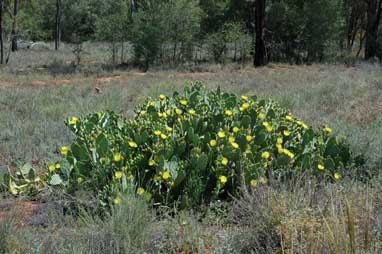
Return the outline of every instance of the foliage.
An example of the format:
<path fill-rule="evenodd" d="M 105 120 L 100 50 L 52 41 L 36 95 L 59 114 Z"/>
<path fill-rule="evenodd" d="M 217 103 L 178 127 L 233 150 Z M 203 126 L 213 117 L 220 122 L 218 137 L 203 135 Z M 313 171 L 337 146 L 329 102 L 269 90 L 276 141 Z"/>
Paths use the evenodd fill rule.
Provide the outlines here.
<path fill-rule="evenodd" d="M 121 203 L 120 195 L 136 184 L 137 193 L 148 200 L 153 199 L 155 203 L 168 205 L 178 201 L 183 208 L 219 198 L 223 199 L 235 194 L 239 186 L 243 184 L 254 187 L 271 179 L 291 178 L 298 172 L 311 169 L 320 179 L 340 180 L 340 171 L 351 165 L 352 160 L 349 148 L 343 142 L 330 135 L 331 129 L 327 127 L 317 132 L 279 106 L 273 101 L 258 100 L 256 96 L 243 96 L 239 99 L 233 94 L 224 93 L 219 89 L 215 91 L 208 91 L 199 82 L 186 89 L 183 95 L 176 93 L 170 98 L 162 94 L 158 100 L 147 99 L 145 103 L 137 108 L 137 115 L 128 121 L 112 112 L 97 112 L 79 120 L 75 117 L 68 119 L 67 125 L 77 137 L 71 146 L 62 148 L 61 152 L 65 157 L 57 171 L 51 165 L 50 185 L 62 185 L 71 193 L 80 190 L 89 190 L 97 193 L 102 205 L 106 206 L 111 203 Z"/>

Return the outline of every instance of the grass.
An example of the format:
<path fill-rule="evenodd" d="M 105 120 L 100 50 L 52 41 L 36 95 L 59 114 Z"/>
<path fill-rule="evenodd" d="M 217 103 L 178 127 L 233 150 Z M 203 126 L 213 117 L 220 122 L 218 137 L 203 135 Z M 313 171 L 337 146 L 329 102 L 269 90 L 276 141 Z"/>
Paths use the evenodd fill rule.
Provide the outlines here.
<path fill-rule="evenodd" d="M 166 70 L 154 69 L 144 74 L 134 70 L 106 70 L 99 67 L 108 56 L 99 48 L 85 57 L 83 71 L 63 74 L 49 72 L 49 64 L 72 62 L 69 47 L 59 52 L 22 52 L 13 56 L 10 66 L 0 68 L 0 171 L 4 170 L 19 158 L 41 165 L 45 159 L 56 160 L 59 146 L 70 143 L 72 136 L 62 122 L 66 117 L 77 116 L 101 110 L 113 110 L 128 117 L 132 115 L 134 107 L 147 96 L 156 96 L 180 90 L 191 80 L 201 80 L 209 87 L 213 88 L 218 86 L 238 94 L 255 94 L 262 98 L 273 98 L 310 124 L 317 127 L 327 124 L 339 135 L 346 137 L 355 153 L 365 154 L 367 164 L 362 170 L 376 172 L 375 177 L 367 183 L 356 182 L 351 179 L 352 172 L 338 184 L 321 185 L 310 180 L 284 185 L 264 186 L 253 192 L 245 192 L 232 204 L 215 204 L 201 212 L 185 211 L 180 213 L 171 211 L 155 214 L 141 200 L 131 196 L 128 202 L 103 219 L 91 216 L 75 217 L 51 213 L 49 221 L 44 227 L 20 226 L 15 216 L 0 220 L 0 253 L 217 253 L 334 253 L 353 254 L 357 253 L 376 254 L 382 252 L 382 183 L 379 171 L 382 167 L 382 74 L 378 65 L 362 64 L 351 67 L 336 65 L 291 66 L 274 64 L 264 68 L 212 65 L 192 68 L 193 73 L 186 70 Z M 33 61 L 37 55 L 42 56 L 41 60 Z"/>

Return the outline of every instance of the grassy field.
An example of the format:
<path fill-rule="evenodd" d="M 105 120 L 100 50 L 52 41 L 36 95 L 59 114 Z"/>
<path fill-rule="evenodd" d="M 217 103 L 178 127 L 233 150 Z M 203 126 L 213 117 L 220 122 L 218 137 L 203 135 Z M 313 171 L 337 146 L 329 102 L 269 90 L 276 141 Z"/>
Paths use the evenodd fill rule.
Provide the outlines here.
<path fill-rule="evenodd" d="M 0 224 L 0 253 L 291 253 L 382 253 L 382 189 L 379 171 L 382 167 L 382 74 L 380 65 L 362 64 L 351 67 L 332 65 L 294 66 L 274 64 L 257 70 L 251 67 L 209 65 L 192 70 L 151 70 L 147 73 L 131 70 L 98 71 L 99 65 L 90 65 L 81 71 L 62 74 L 58 71 L 53 73 L 49 69 L 56 61 L 54 57 L 48 58 L 52 61 L 45 67 L 38 63 L 28 66 L 24 65 L 16 57 L 12 65 L 0 69 L 0 170 L 4 170 L 17 159 L 32 161 L 38 166 L 46 159 L 57 159 L 59 146 L 70 143 L 72 137 L 63 122 L 69 116 L 79 116 L 102 110 L 113 110 L 128 117 L 133 115 L 134 106 L 142 102 L 145 97 L 167 94 L 180 90 L 194 80 L 201 80 L 209 88 L 220 87 L 237 94 L 255 94 L 262 98 L 273 98 L 309 124 L 318 127 L 328 124 L 336 134 L 346 137 L 355 154 L 362 153 L 366 158 L 366 166 L 361 170 L 375 173 L 374 179 L 366 182 L 352 181 L 352 171 L 339 183 L 317 187 L 313 180 L 302 180 L 286 185 L 265 186 L 250 193 L 244 191 L 242 197 L 235 200 L 233 204 L 215 203 L 201 211 L 174 212 L 171 208 L 154 212 L 141 200 L 134 198 L 103 220 L 86 215 L 76 218 L 53 212 L 44 218 L 44 226 L 20 226 L 19 216 L 5 215 Z M 57 56 L 63 64 L 71 58 Z M 0 199 L 0 204 L 8 201 Z"/>

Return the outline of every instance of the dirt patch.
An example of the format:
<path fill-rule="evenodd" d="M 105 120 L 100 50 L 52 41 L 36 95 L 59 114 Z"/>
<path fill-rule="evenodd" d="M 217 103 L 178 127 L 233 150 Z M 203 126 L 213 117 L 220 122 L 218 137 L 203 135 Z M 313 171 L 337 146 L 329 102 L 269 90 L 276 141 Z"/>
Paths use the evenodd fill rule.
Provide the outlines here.
<path fill-rule="evenodd" d="M 54 79 L 53 84 L 58 85 L 63 85 L 72 83 L 72 82 L 71 80 L 63 79 L 61 80 L 55 80 Z"/>
<path fill-rule="evenodd" d="M 47 84 L 45 81 L 35 80 L 34 79 L 31 83 L 32 86 L 43 86 Z"/>
<path fill-rule="evenodd" d="M 173 76 L 180 78 L 189 78 L 193 79 L 204 78 L 208 77 L 214 74 L 215 73 L 209 72 L 180 72 L 178 73 L 177 73 Z"/>

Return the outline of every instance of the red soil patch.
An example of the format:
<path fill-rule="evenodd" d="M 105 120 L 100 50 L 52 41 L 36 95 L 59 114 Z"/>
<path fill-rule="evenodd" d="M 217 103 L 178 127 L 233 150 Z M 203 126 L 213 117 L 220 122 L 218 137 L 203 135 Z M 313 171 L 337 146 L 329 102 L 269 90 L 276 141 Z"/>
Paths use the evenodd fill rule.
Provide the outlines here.
<path fill-rule="evenodd" d="M 32 86 L 43 86 L 47 84 L 46 82 L 37 80 L 33 80 L 31 83 Z"/>
<path fill-rule="evenodd" d="M 29 201 L 17 201 L 13 202 L 10 202 L 0 203 L 0 221 L 4 220 L 6 217 L 10 215 L 10 213 L 13 213 L 12 216 L 15 216 L 15 220 L 16 226 L 17 227 L 25 226 L 27 223 L 29 218 L 31 218 L 35 212 L 39 209 L 40 205 L 40 204 L 35 202 Z"/>

